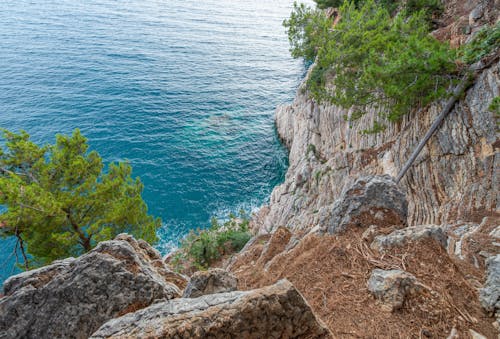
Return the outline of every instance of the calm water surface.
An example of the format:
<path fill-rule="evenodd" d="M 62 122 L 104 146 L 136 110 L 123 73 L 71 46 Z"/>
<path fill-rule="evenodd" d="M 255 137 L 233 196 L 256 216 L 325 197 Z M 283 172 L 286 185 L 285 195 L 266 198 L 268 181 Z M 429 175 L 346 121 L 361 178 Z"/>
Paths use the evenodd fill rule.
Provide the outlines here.
<path fill-rule="evenodd" d="M 145 185 L 144 196 L 151 213 L 163 219 L 158 248 L 165 254 L 192 228 L 207 226 L 211 216 L 223 217 L 231 211 L 250 210 L 265 202 L 273 187 L 282 181 L 287 165 L 286 152 L 277 140 L 273 124 L 273 111 L 277 105 L 291 100 L 304 71 L 304 65 L 290 58 L 282 21 L 290 12 L 293 0 L 211 0 L 205 1 L 183 0 L 1 0 L 0 6 L 0 127 L 16 131 L 24 128 L 39 143 L 53 143 L 55 133 L 69 133 L 78 126 L 89 139 L 91 147 L 99 152 L 107 162 L 128 159 Z M 14 260 L 12 241 L 0 241 L 0 282 L 12 273 Z"/>

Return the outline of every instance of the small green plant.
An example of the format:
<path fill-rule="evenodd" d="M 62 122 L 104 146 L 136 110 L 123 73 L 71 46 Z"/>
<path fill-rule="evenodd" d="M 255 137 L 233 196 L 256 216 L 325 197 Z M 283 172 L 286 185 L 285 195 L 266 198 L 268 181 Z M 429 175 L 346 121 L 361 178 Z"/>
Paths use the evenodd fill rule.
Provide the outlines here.
<path fill-rule="evenodd" d="M 407 12 L 408 16 L 413 14 L 421 11 L 424 11 L 428 19 L 439 17 L 443 13 L 444 9 L 443 4 L 441 0 L 407 0 L 407 1 L 403 9 Z"/>
<path fill-rule="evenodd" d="M 383 124 L 377 121 L 374 121 L 372 128 L 361 131 L 361 134 L 366 135 L 373 134 L 377 134 L 384 131 L 386 128 L 387 127 Z"/>
<path fill-rule="evenodd" d="M 240 216 L 230 215 L 229 220 L 221 224 L 216 218 L 212 218 L 211 225 L 208 229 L 199 229 L 191 231 L 181 242 L 179 250 L 170 261 L 176 270 L 181 271 L 185 267 L 187 263 L 198 270 L 203 270 L 207 269 L 219 259 L 225 255 L 237 252 L 241 250 L 252 236 L 248 227 L 249 223 L 249 219 L 245 212 L 240 212 Z"/>
<path fill-rule="evenodd" d="M 493 113 L 494 117 L 495 121 L 496 119 L 497 129 L 500 125 L 500 96 L 496 96 L 492 101 L 489 106 L 489 110 Z"/>
<path fill-rule="evenodd" d="M 315 177 L 316 185 L 318 185 L 320 181 L 323 174 L 322 171 L 318 170 L 315 174 Z"/>
<path fill-rule="evenodd" d="M 500 96 L 496 96 L 492 101 L 489 106 L 489 110 L 493 113 L 497 114 L 495 115 L 500 115 Z"/>
<path fill-rule="evenodd" d="M 495 25 L 491 26 L 487 26 L 480 30 L 471 42 L 463 46 L 460 52 L 462 61 L 467 64 L 472 64 L 480 60 L 484 57 L 499 49 L 500 45 L 500 22 Z"/>
<path fill-rule="evenodd" d="M 311 152 L 316 158 L 317 154 L 317 150 L 315 145 L 313 144 L 309 144 L 307 148 L 306 155 L 309 155 Z"/>

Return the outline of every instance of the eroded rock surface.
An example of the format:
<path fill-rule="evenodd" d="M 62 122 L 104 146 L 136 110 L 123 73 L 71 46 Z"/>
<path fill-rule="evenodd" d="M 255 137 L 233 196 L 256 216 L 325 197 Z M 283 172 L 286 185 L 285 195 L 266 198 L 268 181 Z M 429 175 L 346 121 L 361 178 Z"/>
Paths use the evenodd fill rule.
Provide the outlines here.
<path fill-rule="evenodd" d="M 280 226 L 286 226 L 293 230 L 309 229 L 319 224 L 324 215 L 341 195 L 350 178 L 362 176 L 387 174 L 393 177 L 399 172 L 421 139 L 443 108 L 446 99 L 434 103 L 424 110 L 408 114 L 398 124 L 388 124 L 386 129 L 378 134 L 366 135 L 361 132 L 372 127 L 380 112 L 374 109 L 355 122 L 345 121 L 350 111 L 334 105 L 319 104 L 308 96 L 306 89 L 300 88 L 292 105 L 280 106 L 276 112 L 276 122 L 279 135 L 289 149 L 289 166 L 284 183 L 274 189 L 269 204 L 260 213 L 253 226 L 262 233 L 268 232 Z M 447 224 L 461 220 L 479 222 L 477 217 L 498 212 L 497 205 L 500 189 L 497 170 L 500 166 L 499 145 L 496 120 L 489 107 L 493 99 L 500 94 L 500 65 L 498 61 L 480 74 L 475 83 L 455 106 L 444 123 L 426 145 L 414 164 L 399 185 L 408 199 L 408 225 Z"/>
<path fill-rule="evenodd" d="M 380 251 L 397 246 L 402 246 L 407 243 L 427 238 L 428 239 L 433 239 L 439 243 L 445 249 L 447 245 L 447 236 L 442 227 L 438 225 L 421 225 L 417 226 L 413 226 L 398 230 L 395 231 L 387 235 L 380 235 L 376 236 L 371 244 L 371 248 Z"/>
<path fill-rule="evenodd" d="M 411 274 L 401 270 L 388 270 L 374 269 L 368 282 L 368 289 L 377 299 L 381 300 L 386 308 L 391 311 L 397 310 L 401 308 L 407 296 L 414 294 L 421 289 L 415 277 Z"/>
<path fill-rule="evenodd" d="M 238 281 L 234 275 L 225 270 L 218 268 L 207 271 L 198 271 L 192 275 L 186 288 L 183 295 L 184 298 L 196 298 L 204 295 L 227 292 L 231 292 L 236 290 Z"/>
<path fill-rule="evenodd" d="M 330 332 L 318 321 L 307 303 L 291 283 L 286 280 L 282 280 L 274 285 L 256 290 L 241 292 L 233 292 L 202 296 L 194 299 L 186 298 L 176 299 L 156 304 L 144 309 L 110 321 L 102 326 L 91 338 L 260 338 L 331 338 Z"/>
<path fill-rule="evenodd" d="M 320 222 L 320 227 L 325 231 L 332 233 L 343 231 L 348 227 L 352 225 L 364 226 L 377 225 L 385 226 L 390 225 L 405 225 L 407 217 L 407 202 L 404 194 L 390 176 L 386 175 L 384 176 L 363 176 L 355 180 L 351 185 L 347 185 L 342 192 L 340 198 L 332 205 L 330 213 L 326 212 L 326 216 Z"/>
<path fill-rule="evenodd" d="M 124 234 L 118 236 L 115 240 L 103 242 L 90 252 L 78 258 L 70 258 L 39 269 L 26 272 L 12 277 L 5 282 L 4 287 L 5 296 L 0 299 L 0 338 L 86 338 L 108 320 L 132 311 L 148 306 L 158 299 L 169 299 L 180 297 L 181 293 L 176 284 L 185 284 L 185 278 L 171 271 L 163 264 L 160 254 L 145 242 Z"/>
<path fill-rule="evenodd" d="M 483 307 L 489 312 L 496 315 L 497 322 L 500 326 L 500 254 L 490 257 L 487 261 L 487 278 L 486 282 L 484 286 L 480 291 L 480 301 Z"/>

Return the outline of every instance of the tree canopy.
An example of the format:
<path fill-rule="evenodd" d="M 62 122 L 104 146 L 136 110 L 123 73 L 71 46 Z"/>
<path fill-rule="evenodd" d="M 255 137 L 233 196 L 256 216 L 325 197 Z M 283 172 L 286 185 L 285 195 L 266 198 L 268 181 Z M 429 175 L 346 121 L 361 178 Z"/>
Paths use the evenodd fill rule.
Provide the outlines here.
<path fill-rule="evenodd" d="M 122 162 L 110 164 L 105 172 L 101 157 L 96 151 L 88 151 L 87 139 L 76 129 L 71 136 L 57 135 L 55 145 L 40 146 L 31 141 L 29 134 L 23 131 L 17 134 L 3 129 L 4 145 L 0 150 L 0 204 L 6 208 L 0 216 L 0 237 L 15 236 L 25 256 L 25 267 L 43 265 L 58 259 L 79 255 L 93 248 L 98 242 L 111 239 L 120 233 L 125 232 L 152 243 L 156 241 L 156 231 L 161 223 L 160 219 L 148 215 L 147 207 L 141 196 L 143 186 L 139 178 L 131 178 L 132 169 L 130 165 Z"/>
<path fill-rule="evenodd" d="M 290 19 L 284 22 L 289 36 L 292 55 L 296 57 L 303 57 L 308 60 L 314 59 L 315 63 L 307 82 L 307 86 L 313 97 L 322 102 L 330 102 L 346 108 L 353 108 L 351 119 L 360 118 L 370 106 L 379 109 L 382 120 L 396 121 L 403 115 L 420 106 L 424 106 L 436 99 L 445 96 L 456 75 L 456 53 L 448 44 L 442 43 L 429 35 L 428 12 L 421 10 L 413 13 L 403 10 L 393 16 L 386 6 L 374 0 L 365 0 L 361 2 L 344 2 L 339 9 L 340 19 L 336 25 L 328 19 L 323 11 L 296 4 Z M 383 122 L 375 122 L 374 133 L 383 127 Z"/>

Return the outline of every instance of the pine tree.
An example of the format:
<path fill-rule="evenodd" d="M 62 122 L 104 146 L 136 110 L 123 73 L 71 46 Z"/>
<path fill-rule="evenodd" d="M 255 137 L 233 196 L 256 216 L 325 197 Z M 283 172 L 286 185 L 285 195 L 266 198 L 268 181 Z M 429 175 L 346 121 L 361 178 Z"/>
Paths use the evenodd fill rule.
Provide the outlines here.
<path fill-rule="evenodd" d="M 339 9 L 340 19 L 335 25 L 322 11 L 303 6 L 296 6 L 289 20 L 285 21 L 291 45 L 292 55 L 310 60 L 314 57 L 315 63 L 307 82 L 307 87 L 313 97 L 320 102 L 330 102 L 345 108 L 352 108 L 351 119 L 360 118 L 370 107 L 379 110 L 382 120 L 377 122 L 373 129 L 364 132 L 378 132 L 384 128 L 383 120 L 396 121 L 403 115 L 415 109 L 447 95 L 447 90 L 457 78 L 456 53 L 448 44 L 439 42 L 429 34 L 428 11 L 422 10 L 411 13 L 405 9 L 394 15 L 389 8 L 390 0 L 365 0 L 361 2 L 345 2 Z"/>
<path fill-rule="evenodd" d="M 156 241 L 156 231 L 161 223 L 160 219 L 156 219 L 147 214 L 147 207 L 141 196 L 143 186 L 140 180 L 131 178 L 132 167 L 126 163 L 111 163 L 105 172 L 102 160 L 97 151 L 88 152 L 87 139 L 76 129 L 71 136 L 57 135 L 55 144 L 41 147 L 31 141 L 29 135 L 24 131 L 17 134 L 4 130 L 5 147 L 0 149 L 0 204 L 7 208 L 0 216 L 0 235 L 4 237 L 11 236 L 16 237 L 25 257 L 25 267 L 43 265 L 58 259 L 79 255 L 90 250 L 100 241 L 112 239 L 119 233 L 126 232 L 151 243 Z"/>

